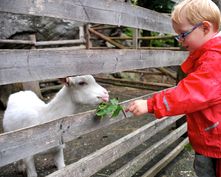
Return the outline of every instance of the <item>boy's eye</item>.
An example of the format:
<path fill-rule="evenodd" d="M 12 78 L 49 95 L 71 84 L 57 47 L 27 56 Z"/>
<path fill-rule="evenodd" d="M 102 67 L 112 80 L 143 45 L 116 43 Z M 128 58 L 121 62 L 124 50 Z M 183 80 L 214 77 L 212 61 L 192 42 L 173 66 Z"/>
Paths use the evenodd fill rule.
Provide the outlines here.
<path fill-rule="evenodd" d="M 186 34 L 187 33 L 181 33 L 181 37 L 184 38 L 185 38 Z"/>

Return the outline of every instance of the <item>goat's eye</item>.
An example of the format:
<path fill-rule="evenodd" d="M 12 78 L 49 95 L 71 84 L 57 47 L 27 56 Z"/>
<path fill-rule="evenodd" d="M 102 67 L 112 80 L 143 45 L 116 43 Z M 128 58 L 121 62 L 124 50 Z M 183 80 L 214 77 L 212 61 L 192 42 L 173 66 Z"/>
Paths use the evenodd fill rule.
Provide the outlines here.
<path fill-rule="evenodd" d="M 87 83 L 83 81 L 82 81 L 78 83 L 79 85 L 84 86 L 82 85 L 87 85 Z"/>

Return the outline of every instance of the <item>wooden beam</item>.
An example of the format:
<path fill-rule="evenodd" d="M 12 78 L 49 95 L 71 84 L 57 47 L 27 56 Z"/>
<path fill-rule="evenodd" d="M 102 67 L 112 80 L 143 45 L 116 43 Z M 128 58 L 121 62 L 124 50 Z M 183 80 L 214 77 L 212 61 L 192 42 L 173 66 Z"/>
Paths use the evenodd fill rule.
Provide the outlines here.
<path fill-rule="evenodd" d="M 61 144 L 68 141 L 75 139 L 83 135 L 105 127 L 118 122 L 126 118 L 121 114 L 117 117 L 113 119 L 108 118 L 100 119 L 95 116 L 95 109 L 87 112 L 76 114 L 62 118 L 46 123 L 39 125 L 18 130 L 6 133 L 0 134 L 0 154 L 1 158 L 0 163 L 0 167 L 8 164 L 23 158 L 46 150 Z M 135 99 L 142 98 L 146 98 L 151 96 L 153 94 L 147 94 L 147 95 L 129 100 L 122 103 L 121 104 L 126 107 L 129 103 L 131 101 Z M 127 117 L 132 117 L 133 114 L 127 113 Z"/>
<path fill-rule="evenodd" d="M 170 39 L 175 37 L 173 36 L 144 36 L 142 37 L 137 37 L 138 40 L 155 40 L 166 39 L 164 40 Z M 110 39 L 117 40 L 131 40 L 134 38 L 130 37 L 110 37 Z"/>
<path fill-rule="evenodd" d="M 141 47 L 138 49 L 149 50 L 166 50 L 177 51 L 181 51 L 180 47 Z"/>
<path fill-rule="evenodd" d="M 189 142 L 188 138 L 185 139 L 174 149 L 162 159 L 154 166 L 147 171 L 144 175 L 141 176 L 143 177 L 155 177 L 156 174 L 170 163 L 184 148 Z"/>
<path fill-rule="evenodd" d="M 90 27 L 93 28 L 95 30 L 99 30 L 110 29 L 114 29 L 112 28 L 116 29 L 121 27 L 118 26 L 108 25 L 99 24 L 101 25 L 94 25 Z"/>
<path fill-rule="evenodd" d="M 166 50 L 177 51 L 181 51 L 180 47 L 140 47 L 137 49 L 142 50 Z M 91 49 L 96 50 L 100 50 L 103 49 L 108 50 L 111 48 L 105 47 L 93 47 Z M 133 49 L 133 47 L 125 47 L 125 49 Z"/>
<path fill-rule="evenodd" d="M 177 78 L 177 74 L 174 72 L 168 70 L 168 69 L 161 67 L 159 68 L 157 68 L 157 69 L 166 75 L 167 75 L 176 80 Z"/>
<path fill-rule="evenodd" d="M 88 24 L 86 25 L 84 25 L 84 29 L 86 44 L 86 49 L 89 49 L 93 47 L 92 45 L 90 32 L 89 31 L 90 25 Z"/>
<path fill-rule="evenodd" d="M 13 39 L 0 39 L 0 43 L 3 44 L 22 44 L 31 45 L 35 45 L 35 42 L 30 40 L 19 40 L 15 39 L 17 40 Z"/>
<path fill-rule="evenodd" d="M 134 73 L 146 75 L 165 75 L 161 72 L 155 71 L 154 72 L 142 70 L 130 70 L 126 71 L 123 72 L 127 73 Z"/>
<path fill-rule="evenodd" d="M 172 87 L 175 85 L 163 83 L 149 82 L 136 81 L 132 81 L 124 79 L 107 78 L 101 77 L 96 77 L 96 81 L 101 82 L 99 83 L 104 83 L 108 84 L 121 86 L 128 87 L 144 89 L 149 90 L 160 90 Z"/>
<path fill-rule="evenodd" d="M 37 96 L 42 99 L 43 98 L 40 90 L 39 81 L 32 81 L 28 82 L 24 82 L 22 83 L 24 91 L 25 90 L 30 90 L 34 92 L 34 94 L 35 92 Z M 34 43 L 36 42 L 36 35 L 34 34 L 30 34 L 32 35 L 29 35 L 30 40 Z M 35 46 L 31 46 L 32 49 L 36 49 L 36 48 Z"/>
<path fill-rule="evenodd" d="M 5 84 L 13 83 L 48 79 L 59 78 L 72 75 L 108 73 L 112 73 L 119 72 L 127 70 L 136 69 L 148 68 L 153 67 L 162 67 L 167 66 L 180 65 L 187 55 L 189 53 L 180 51 L 158 50 L 132 50 L 126 49 L 116 50 L 94 50 L 50 49 L 37 49 L 33 50 L 0 50 L 0 85 Z"/>
<path fill-rule="evenodd" d="M 20 40 L 4 39 L 0 39 L 0 43 L 7 44 L 24 44 L 36 46 L 41 46 L 56 45 L 60 45 L 75 44 L 84 44 L 85 42 L 86 41 L 82 39 L 70 40 L 64 40 L 48 41 L 34 41 L 24 40 Z"/>
<path fill-rule="evenodd" d="M 138 42 L 139 30 L 137 29 L 132 29 L 133 33 L 133 41 L 132 39 L 133 43 L 133 48 L 138 49 L 139 46 L 138 45 L 139 40 Z"/>
<path fill-rule="evenodd" d="M 46 177 L 64 177 L 68 176 L 77 177 L 89 177 L 96 173 L 98 171 L 105 167 L 124 155 L 143 142 L 150 138 L 158 132 L 166 127 L 170 125 L 174 122 L 179 119 L 179 115 L 170 119 L 166 118 L 167 119 L 156 120 L 140 128 L 129 134 L 110 144 L 85 157 L 81 159 L 75 163 L 69 165 L 64 168 L 49 175 Z"/>
<path fill-rule="evenodd" d="M 173 143 L 187 131 L 187 127 L 186 123 L 179 127 L 179 128 L 174 130 L 169 134 L 156 143 L 151 146 L 144 151 L 136 157 L 123 166 L 115 172 L 108 177 L 130 177 L 132 176 L 146 164 L 156 157 L 158 155 L 169 146 Z"/>
<path fill-rule="evenodd" d="M 61 89 L 62 87 L 62 85 L 57 85 L 53 86 L 50 86 L 43 88 L 40 89 L 42 94 L 48 93 L 55 92 Z"/>
<path fill-rule="evenodd" d="M 92 33 L 96 35 L 102 39 L 117 47 L 118 48 L 123 49 L 126 47 L 120 44 L 121 43 L 116 42 L 108 37 L 109 36 L 106 36 L 98 32 L 91 28 L 88 28 L 88 30 Z"/>
<path fill-rule="evenodd" d="M 115 1 L 92 0 L 87 0 L 81 1 L 77 0 L 55 1 L 42 1 L 20 0 L 0 0 L 0 12 L 8 12 L 22 14 L 41 16 L 45 16 L 64 19 L 68 19 L 68 20 L 86 23 L 94 23 L 107 24 L 119 26 L 125 26 L 152 31 L 163 33 L 169 33 L 174 34 L 171 23 L 170 17 L 157 12 L 140 7 L 128 4 Z"/>
<path fill-rule="evenodd" d="M 76 39 L 74 40 L 64 40 L 50 41 L 39 41 L 35 42 L 35 46 L 42 46 L 57 45 L 61 45 L 76 44 L 85 44 L 85 40 L 83 39 Z"/>

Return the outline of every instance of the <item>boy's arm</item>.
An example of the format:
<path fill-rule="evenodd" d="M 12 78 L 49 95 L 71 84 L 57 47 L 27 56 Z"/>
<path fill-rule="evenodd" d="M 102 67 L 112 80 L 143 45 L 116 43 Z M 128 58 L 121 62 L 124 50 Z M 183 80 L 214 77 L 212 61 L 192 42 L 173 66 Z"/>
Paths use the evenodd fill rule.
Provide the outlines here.
<path fill-rule="evenodd" d="M 202 67 L 197 71 L 190 74 L 185 78 L 179 82 L 177 86 L 173 88 L 165 90 L 155 94 L 152 98 L 148 99 L 148 112 L 154 113 L 157 118 L 162 118 L 160 117 L 189 113 L 204 109 L 209 107 L 213 105 L 221 103 L 221 75 L 220 71 L 215 74 L 219 74 L 214 77 L 213 70 L 212 74 L 209 70 L 213 69 L 213 67 L 209 69 L 202 69 Z M 206 66 L 209 67 L 211 66 Z"/>

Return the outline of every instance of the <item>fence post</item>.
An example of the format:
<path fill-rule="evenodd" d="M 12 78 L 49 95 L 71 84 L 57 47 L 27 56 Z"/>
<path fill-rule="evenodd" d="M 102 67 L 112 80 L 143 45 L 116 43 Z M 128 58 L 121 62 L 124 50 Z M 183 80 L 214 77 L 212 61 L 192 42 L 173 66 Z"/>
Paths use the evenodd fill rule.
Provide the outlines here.
<path fill-rule="evenodd" d="M 33 81 L 29 82 L 23 82 L 22 85 L 24 90 L 31 90 L 37 94 L 38 96 L 38 97 L 42 99 L 43 98 L 40 90 L 39 81 Z M 31 40 L 31 41 L 35 43 L 36 41 L 36 35 L 34 34 L 33 34 L 29 35 L 29 36 Z M 30 48 L 32 49 L 36 49 L 35 45 L 34 45 Z"/>
<path fill-rule="evenodd" d="M 85 26 L 84 24 L 84 31 L 86 43 L 86 49 L 88 49 L 92 48 L 92 43 L 90 39 L 91 38 L 89 30 L 90 26 L 90 24 L 86 24 Z"/>

